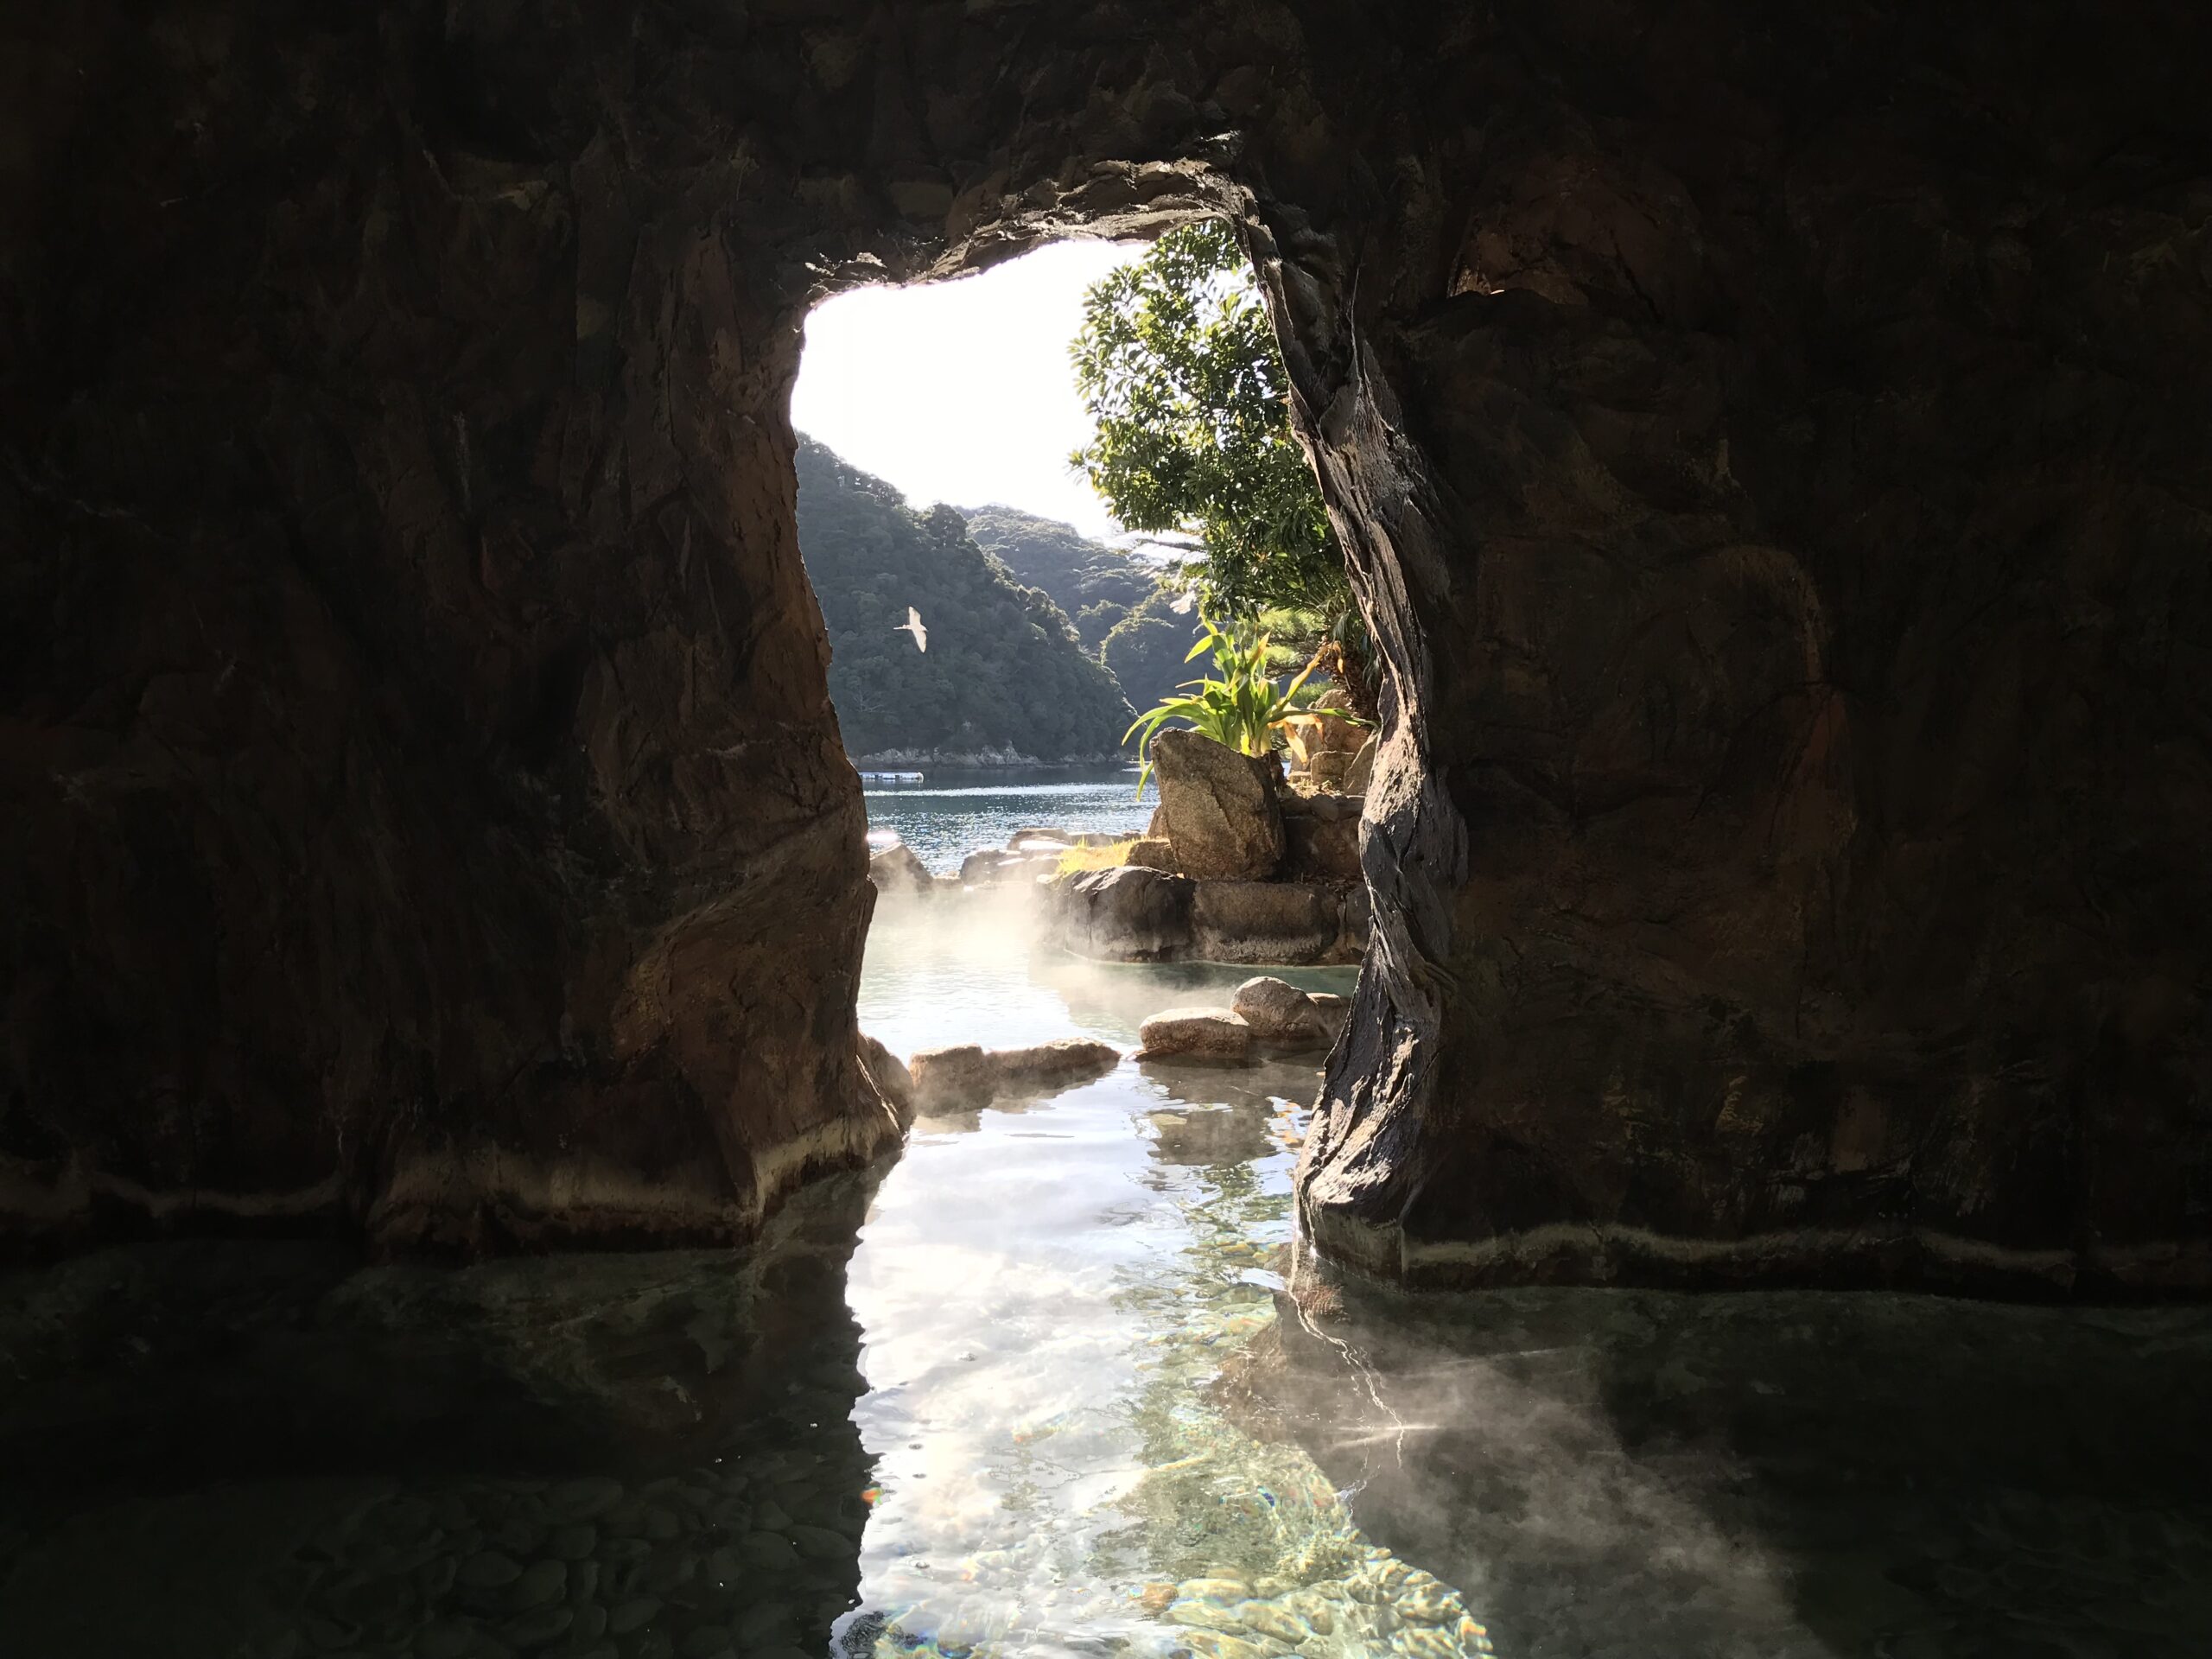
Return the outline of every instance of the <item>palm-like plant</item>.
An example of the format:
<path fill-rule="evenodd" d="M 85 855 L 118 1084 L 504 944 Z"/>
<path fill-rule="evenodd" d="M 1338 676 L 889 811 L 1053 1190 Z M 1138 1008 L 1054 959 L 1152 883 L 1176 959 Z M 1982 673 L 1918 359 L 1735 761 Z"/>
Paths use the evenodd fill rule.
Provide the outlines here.
<path fill-rule="evenodd" d="M 1280 686 L 1269 668 L 1270 638 L 1249 626 L 1232 622 L 1225 628 L 1201 613 L 1202 634 L 1185 658 L 1185 663 L 1211 653 L 1216 674 L 1183 683 L 1186 695 L 1166 699 L 1138 718 L 1124 734 L 1124 741 L 1139 734 L 1138 752 L 1141 766 L 1137 791 L 1141 796 L 1152 770 L 1151 746 L 1154 738 L 1168 721 L 1180 720 L 1199 734 L 1248 755 L 1266 756 L 1278 745 L 1280 724 L 1293 713 L 1340 714 L 1337 709 L 1315 708 L 1300 692 L 1314 666 L 1313 663 Z"/>

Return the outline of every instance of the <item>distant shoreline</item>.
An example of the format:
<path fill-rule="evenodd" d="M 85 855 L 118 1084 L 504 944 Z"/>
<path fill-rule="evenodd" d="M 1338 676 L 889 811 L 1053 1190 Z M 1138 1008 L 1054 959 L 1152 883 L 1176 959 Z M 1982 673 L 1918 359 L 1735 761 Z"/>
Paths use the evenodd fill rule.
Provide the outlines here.
<path fill-rule="evenodd" d="M 930 767 L 963 771 L 1024 770 L 1076 770 L 1121 767 L 1134 771 L 1136 764 L 1123 752 L 1096 755 L 1041 759 L 1009 751 L 893 750 L 847 758 L 858 771 L 912 770 Z"/>

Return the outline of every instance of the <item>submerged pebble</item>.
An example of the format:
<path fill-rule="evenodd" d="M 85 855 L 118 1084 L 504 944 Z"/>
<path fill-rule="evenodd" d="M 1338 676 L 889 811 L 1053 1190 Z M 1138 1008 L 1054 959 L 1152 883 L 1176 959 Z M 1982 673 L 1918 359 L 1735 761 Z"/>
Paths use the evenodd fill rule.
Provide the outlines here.
<path fill-rule="evenodd" d="M 523 1570 L 519 1563 L 502 1552 L 486 1551 L 472 1556 L 461 1563 L 458 1570 L 459 1583 L 467 1587 L 483 1589 L 503 1587 L 514 1582 L 521 1577 Z"/>
<path fill-rule="evenodd" d="M 519 1612 L 561 1599 L 566 1590 L 568 1568 L 565 1562 L 556 1560 L 540 1560 L 524 1570 L 509 1592 L 510 1606 Z"/>
<path fill-rule="evenodd" d="M 542 1646 L 566 1633 L 574 1620 L 572 1611 L 563 1605 L 540 1606 L 516 1616 L 501 1627 L 501 1637 L 518 1649 L 527 1650 Z"/>

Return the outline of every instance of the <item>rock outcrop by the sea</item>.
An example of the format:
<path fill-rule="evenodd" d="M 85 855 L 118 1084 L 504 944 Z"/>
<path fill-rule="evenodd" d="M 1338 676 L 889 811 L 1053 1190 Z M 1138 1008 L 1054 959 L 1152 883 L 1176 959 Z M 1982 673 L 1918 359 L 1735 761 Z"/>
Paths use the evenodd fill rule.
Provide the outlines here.
<path fill-rule="evenodd" d="M 1354 959 L 1364 939 L 1355 942 L 1348 933 L 1345 913 L 1351 888 L 1308 881 L 1212 880 L 1196 883 L 1192 907 L 1192 956 L 1211 962 L 1255 964 L 1310 963 Z"/>
<path fill-rule="evenodd" d="M 1105 1075 L 1119 1063 L 1122 1055 L 1109 1045 L 1088 1039 L 1069 1039 L 1014 1049 L 988 1049 L 975 1045 L 953 1046 L 917 1052 L 907 1062 L 913 1106 L 917 1111 L 980 1107 L 1004 1096 L 1034 1097 L 1058 1091 Z"/>
<path fill-rule="evenodd" d="M 1171 843 L 1179 869 L 1194 879 L 1262 880 L 1273 874 L 1281 861 L 1285 842 L 1272 760 L 1243 754 L 1196 732 L 1166 729 L 1154 737 L 1150 752 L 1159 785 L 1166 839 Z"/>

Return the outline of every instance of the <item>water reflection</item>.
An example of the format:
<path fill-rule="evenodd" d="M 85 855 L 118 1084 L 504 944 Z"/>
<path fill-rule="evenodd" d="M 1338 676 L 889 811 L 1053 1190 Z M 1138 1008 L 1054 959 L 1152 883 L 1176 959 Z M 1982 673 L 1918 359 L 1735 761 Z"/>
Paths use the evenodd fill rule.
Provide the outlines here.
<path fill-rule="evenodd" d="M 1296 1257 L 1287 1192 L 1318 1065 L 1309 1055 L 1243 1067 L 1131 1064 L 1067 1094 L 921 1121 L 894 1168 L 810 1188 L 759 1250 L 366 1268 L 315 1246 L 185 1244 L 113 1251 L 0 1281 L 0 1624 L 8 1654 L 271 1659 L 313 1653 L 623 1659 L 1090 1656 L 1443 1659 L 1489 1653 L 1597 1656 L 2195 1655 L 2212 1617 L 2212 1312 L 2004 1309 L 1874 1295 L 1681 1297 L 1587 1291 L 1408 1298 L 1337 1281 Z M 1160 1007 L 1225 997 L 1245 969 L 1087 967 L 1029 945 L 1019 909 L 985 899 L 888 914 L 869 940 L 862 1024 L 896 1049 L 1090 1035 L 1126 1048 Z M 1295 975 L 1313 988 L 1348 989 L 1347 969 Z"/>
<path fill-rule="evenodd" d="M 949 1126 L 925 1122 L 878 1197 L 850 1274 L 871 1389 L 857 1415 L 883 1487 L 864 1540 L 861 1610 L 841 1630 L 843 1651 L 962 1655 L 1199 1654 L 1229 1659 L 1280 1654 L 1482 1654 L 1487 1643 L 1452 1590 L 1367 1540 L 1338 1493 L 1302 1450 L 1246 1434 L 1216 1404 L 1213 1389 L 1229 1359 L 1273 1323 L 1276 1268 L 1289 1238 L 1288 1177 L 1318 1060 L 1308 1056 L 1247 1067 L 1125 1065 L 1105 1079 L 1014 1113 L 989 1108 Z M 866 1029 L 927 1034 L 922 1046 L 976 1040 L 1003 1046 L 1077 1033 L 1132 1048 L 1142 1019 L 1172 1004 L 1226 998 L 1250 969 L 1097 966 L 1007 946 L 1018 912 L 988 906 L 880 923 L 872 938 L 861 1011 Z M 1349 989 L 1349 971 L 1299 974 L 1312 988 Z"/>
<path fill-rule="evenodd" d="M 1700 1295 L 1557 1289 L 1411 1298 L 1303 1267 L 1284 1313 L 1244 1366 L 1244 1418 L 1296 1440 L 1339 1484 L 1358 1487 L 1359 1516 L 1371 1534 L 1480 1596 L 1504 1650 L 1518 1655 L 1919 1656 L 2173 1656 L 2201 1653 L 2212 1622 L 2212 1312 L 2030 1308 L 1855 1293 Z"/>
<path fill-rule="evenodd" d="M 652 1659 L 825 1649 L 831 1622 L 852 1606 L 870 1465 L 849 1419 L 859 1386 L 857 1329 L 842 1306 L 843 1266 L 871 1182 L 849 1176 L 817 1186 L 785 1211 L 761 1249 L 497 1262 L 464 1268 L 360 1268 L 322 1247 L 181 1243 L 111 1250 L 0 1282 L 0 1622 L 10 1654 L 200 1656 L 591 1654 Z"/>

